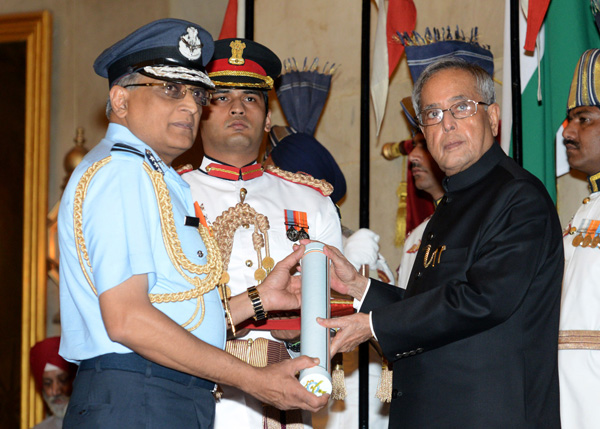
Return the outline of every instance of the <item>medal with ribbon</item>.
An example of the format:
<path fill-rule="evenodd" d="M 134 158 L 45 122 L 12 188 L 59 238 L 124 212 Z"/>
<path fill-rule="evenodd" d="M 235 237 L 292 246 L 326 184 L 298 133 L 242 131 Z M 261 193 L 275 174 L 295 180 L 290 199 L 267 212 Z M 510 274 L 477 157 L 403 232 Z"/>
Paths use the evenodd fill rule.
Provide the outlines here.
<path fill-rule="evenodd" d="M 309 227 L 307 220 L 307 213 L 285 209 L 284 212 L 284 216 L 286 228 L 286 234 L 288 239 L 293 242 L 303 239 L 310 239 L 308 232 Z"/>
<path fill-rule="evenodd" d="M 600 243 L 600 233 L 598 230 L 600 226 L 600 220 L 596 220 L 584 219 L 576 231 L 577 235 L 573 238 L 572 245 L 574 247 L 589 247 L 593 248 L 597 247 Z"/>

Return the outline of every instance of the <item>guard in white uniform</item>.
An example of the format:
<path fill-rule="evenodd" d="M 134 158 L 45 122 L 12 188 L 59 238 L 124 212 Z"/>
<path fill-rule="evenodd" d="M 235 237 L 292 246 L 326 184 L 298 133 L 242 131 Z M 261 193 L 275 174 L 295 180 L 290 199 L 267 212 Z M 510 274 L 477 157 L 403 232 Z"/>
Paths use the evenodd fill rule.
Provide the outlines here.
<path fill-rule="evenodd" d="M 600 95 L 600 78 L 598 71 L 600 64 L 600 49 L 593 49 L 585 52 L 579 60 L 570 90 L 567 108 L 568 123 L 563 131 L 564 143 L 567 149 L 568 160 L 571 168 L 587 173 L 592 194 L 585 199 L 566 229 L 564 237 L 565 267 L 562 293 L 558 360 L 559 364 L 561 416 L 562 427 L 566 429 L 577 429 L 596 428 L 600 425 L 600 410 L 598 398 L 600 393 L 600 190 Z"/>
<path fill-rule="evenodd" d="M 428 218 L 411 231 L 406 238 L 403 248 L 403 253 L 400 264 L 398 268 L 398 275 L 397 286 L 401 287 L 405 290 L 413 266 L 420 246 L 423 233 L 431 217 Z"/>
<path fill-rule="evenodd" d="M 227 274 L 221 285 L 227 295 L 252 294 L 253 287 L 263 280 L 274 264 L 292 252 L 294 243 L 303 238 L 318 240 L 338 248 L 342 246 L 340 220 L 335 206 L 328 196 L 333 190 L 329 183 L 301 174 L 294 174 L 270 167 L 266 171 L 256 162 L 264 134 L 271 126 L 266 94 L 281 71 L 281 63 L 275 54 L 260 44 L 244 39 L 226 39 L 215 42 L 215 53 L 206 70 L 217 87 L 210 106 L 203 113 L 200 128 L 205 156 L 199 169 L 182 174 L 183 179 L 190 184 L 193 198 L 197 202 L 208 225 L 212 227 L 222 252 L 224 264 Z M 282 412 L 271 407 L 264 407 L 261 402 L 234 388 L 223 387 L 223 396 L 217 404 L 215 429 L 278 427 L 295 428 L 310 427 L 310 413 Z M 282 341 L 276 339 L 268 329 L 273 322 L 264 314 L 257 313 L 254 324 L 238 327 L 234 342 L 228 341 L 227 350 L 257 366 L 261 366 L 289 356 Z"/>

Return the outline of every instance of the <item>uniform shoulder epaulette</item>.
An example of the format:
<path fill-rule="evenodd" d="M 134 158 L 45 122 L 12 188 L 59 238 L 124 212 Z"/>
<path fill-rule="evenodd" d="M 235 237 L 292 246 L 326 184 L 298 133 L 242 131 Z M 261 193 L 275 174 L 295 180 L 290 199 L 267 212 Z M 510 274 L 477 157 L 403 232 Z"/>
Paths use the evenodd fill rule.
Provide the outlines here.
<path fill-rule="evenodd" d="M 275 176 L 290 182 L 300 184 L 315 189 L 324 196 L 328 196 L 332 194 L 333 190 L 333 186 L 325 180 L 315 178 L 308 174 L 300 172 L 294 173 L 284 170 L 274 166 L 267 166 L 265 170 L 267 173 Z"/>
<path fill-rule="evenodd" d="M 135 148 L 131 146 L 121 143 L 115 143 L 111 149 L 111 152 L 125 152 L 133 154 L 141 157 L 144 158 L 144 154 L 142 152 Z"/>
<path fill-rule="evenodd" d="M 190 172 L 194 170 L 194 168 L 192 164 L 186 164 L 176 168 L 176 172 L 180 175 Z"/>

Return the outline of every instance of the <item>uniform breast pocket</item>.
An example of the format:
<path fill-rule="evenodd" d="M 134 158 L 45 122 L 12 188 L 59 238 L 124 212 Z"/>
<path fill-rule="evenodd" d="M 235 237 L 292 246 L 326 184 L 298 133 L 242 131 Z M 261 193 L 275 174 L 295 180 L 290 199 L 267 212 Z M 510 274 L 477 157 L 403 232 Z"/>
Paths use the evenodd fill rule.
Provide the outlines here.
<path fill-rule="evenodd" d="M 293 252 L 293 244 L 298 242 L 290 240 L 286 233 L 285 225 L 282 220 L 281 222 L 271 223 L 271 228 L 269 231 L 269 239 L 271 256 L 277 261 L 279 261 Z"/>

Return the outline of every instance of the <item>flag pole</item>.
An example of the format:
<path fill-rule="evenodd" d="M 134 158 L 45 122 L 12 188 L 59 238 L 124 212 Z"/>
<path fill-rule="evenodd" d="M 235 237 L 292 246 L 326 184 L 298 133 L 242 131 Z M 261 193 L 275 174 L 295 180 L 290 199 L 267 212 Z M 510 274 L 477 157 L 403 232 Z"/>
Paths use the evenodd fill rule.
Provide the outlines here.
<path fill-rule="evenodd" d="M 369 77 L 370 67 L 370 34 L 371 0 L 363 0 L 362 4 L 361 43 L 361 80 L 360 103 L 360 166 L 359 189 L 359 222 L 360 228 L 369 228 L 370 157 L 370 140 L 369 91 L 370 81 Z M 359 345 L 359 429 L 369 429 L 369 415 L 369 342 Z"/>
<path fill-rule="evenodd" d="M 522 115 L 521 92 L 520 69 L 520 55 L 521 49 L 519 38 L 519 19 L 520 7 L 519 0 L 510 0 L 510 25 L 511 69 L 512 107 L 512 149 L 513 159 L 521 166 L 523 165 L 522 142 Z"/>
<path fill-rule="evenodd" d="M 245 0 L 245 38 L 250 40 L 254 40 L 254 0 Z"/>

